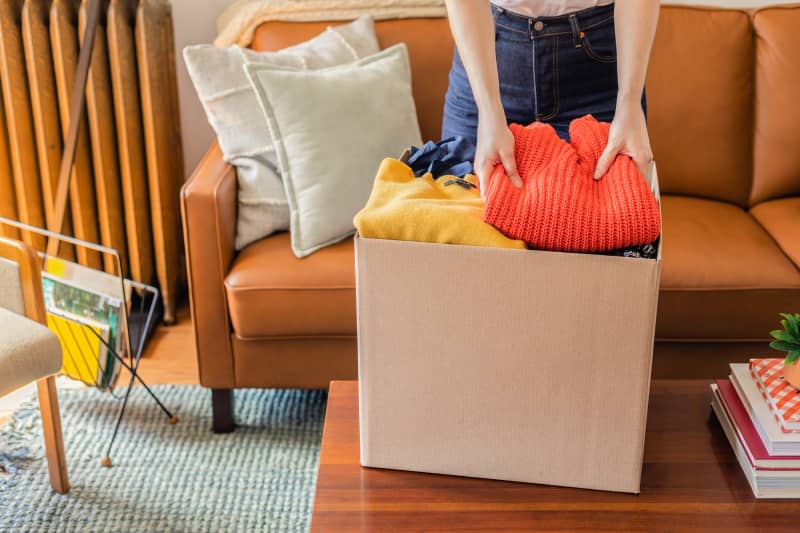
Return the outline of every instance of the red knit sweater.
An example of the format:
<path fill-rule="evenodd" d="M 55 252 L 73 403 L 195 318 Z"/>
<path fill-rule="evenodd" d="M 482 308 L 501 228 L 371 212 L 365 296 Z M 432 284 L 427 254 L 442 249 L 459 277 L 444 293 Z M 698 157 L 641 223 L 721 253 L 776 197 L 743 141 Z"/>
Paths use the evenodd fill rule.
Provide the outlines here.
<path fill-rule="evenodd" d="M 601 252 L 650 243 L 656 240 L 660 232 L 660 211 L 654 195 L 635 164 L 628 156 L 621 155 L 616 158 L 607 174 L 600 181 L 593 178 L 597 162 L 607 143 L 610 125 L 597 121 L 590 115 L 572 121 L 570 128 L 571 144 L 558 137 L 551 125 L 534 123 L 526 127 L 514 124 L 510 127 L 515 139 L 515 158 L 524 185 L 518 189 L 510 183 L 501 164 L 496 167 L 489 181 L 485 195 L 486 204 L 483 219 L 511 238 L 523 240 L 536 249 L 578 252 Z"/>

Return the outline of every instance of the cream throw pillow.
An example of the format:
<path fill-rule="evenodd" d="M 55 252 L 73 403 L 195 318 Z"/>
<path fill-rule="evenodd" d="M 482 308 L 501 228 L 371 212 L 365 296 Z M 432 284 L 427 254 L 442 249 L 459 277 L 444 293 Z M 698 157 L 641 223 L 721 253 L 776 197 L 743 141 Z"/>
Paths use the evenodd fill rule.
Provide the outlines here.
<path fill-rule="evenodd" d="M 349 24 L 330 28 L 307 42 L 276 52 L 258 52 L 237 47 L 219 48 L 209 45 L 188 46 L 183 52 L 187 67 L 208 119 L 216 134 L 225 160 L 237 168 L 239 206 L 235 246 L 237 250 L 276 231 L 289 229 L 289 210 L 267 125 L 254 91 L 247 78 L 244 69 L 244 64 L 262 64 L 297 70 L 317 69 L 350 62 L 377 53 L 379 48 L 374 29 L 374 21 L 369 17 L 362 17 Z"/>
<path fill-rule="evenodd" d="M 366 204 L 378 166 L 385 157 L 398 155 L 405 147 L 422 144 L 411 87 L 410 65 L 406 45 L 398 44 L 370 57 L 345 65 L 314 71 L 292 71 L 264 65 L 248 64 L 246 68 L 267 119 L 290 208 L 291 243 L 295 256 L 302 257 L 354 234 L 353 217 Z"/>

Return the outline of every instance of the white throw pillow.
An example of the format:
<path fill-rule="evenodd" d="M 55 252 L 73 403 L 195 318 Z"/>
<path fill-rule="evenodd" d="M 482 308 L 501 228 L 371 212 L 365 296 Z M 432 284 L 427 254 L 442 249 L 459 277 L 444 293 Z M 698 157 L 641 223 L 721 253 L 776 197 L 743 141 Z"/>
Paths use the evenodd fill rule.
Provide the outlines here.
<path fill-rule="evenodd" d="M 188 46 L 183 52 L 187 67 L 208 119 L 216 134 L 225 160 L 237 168 L 239 206 L 235 246 L 237 250 L 276 231 L 289 229 L 289 209 L 266 122 L 253 89 L 244 72 L 244 64 L 262 64 L 297 70 L 317 69 L 350 62 L 376 53 L 379 49 L 372 17 L 362 17 L 349 24 L 330 28 L 307 42 L 275 52 L 258 52 L 237 47 L 219 48 L 209 45 Z"/>
<path fill-rule="evenodd" d="M 412 92 L 410 67 L 406 45 L 398 44 L 370 57 L 345 65 L 314 71 L 294 71 L 264 65 L 246 64 L 246 69 L 264 110 L 275 148 L 291 213 L 291 242 L 295 256 L 302 257 L 345 238 L 354 232 L 353 217 L 366 204 L 379 163 L 387 156 L 395 156 L 408 146 L 422 144 Z"/>

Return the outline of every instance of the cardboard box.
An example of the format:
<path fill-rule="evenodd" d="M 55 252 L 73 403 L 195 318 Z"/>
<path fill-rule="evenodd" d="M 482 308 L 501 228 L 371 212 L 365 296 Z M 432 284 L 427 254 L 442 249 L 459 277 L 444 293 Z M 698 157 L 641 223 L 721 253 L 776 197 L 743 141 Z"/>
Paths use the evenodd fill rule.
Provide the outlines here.
<path fill-rule="evenodd" d="M 585 254 L 527 251 L 356 238 L 361 463 L 365 466 L 639 493 L 661 262 L 661 246 L 656 260 Z M 650 182 L 658 196 L 658 182 L 654 172 Z"/>

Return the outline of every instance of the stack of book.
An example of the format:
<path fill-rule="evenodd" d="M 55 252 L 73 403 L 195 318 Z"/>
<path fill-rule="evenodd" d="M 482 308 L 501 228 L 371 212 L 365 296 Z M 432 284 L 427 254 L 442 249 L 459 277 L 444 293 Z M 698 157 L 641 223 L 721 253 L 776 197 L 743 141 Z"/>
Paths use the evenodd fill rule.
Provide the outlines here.
<path fill-rule="evenodd" d="M 746 476 L 755 496 L 759 498 L 800 498 L 800 392 L 783 379 L 783 359 L 752 359 L 749 364 L 731 364 L 731 374 L 727 380 L 717 380 L 712 386 L 712 406 Z"/>

